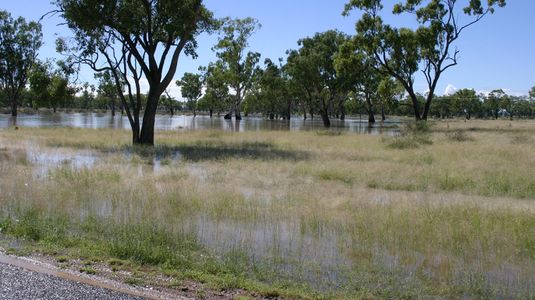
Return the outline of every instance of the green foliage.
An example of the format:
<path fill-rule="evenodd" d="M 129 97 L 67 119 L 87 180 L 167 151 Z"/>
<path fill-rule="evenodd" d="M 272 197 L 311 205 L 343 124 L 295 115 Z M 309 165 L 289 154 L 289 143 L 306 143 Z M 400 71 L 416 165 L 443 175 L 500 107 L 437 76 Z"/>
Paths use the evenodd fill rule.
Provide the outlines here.
<path fill-rule="evenodd" d="M 426 121 L 419 121 L 417 122 L 411 122 L 407 123 L 401 131 L 399 136 L 392 137 L 388 138 L 384 138 L 383 140 L 389 148 L 396 149 L 410 149 L 417 148 L 424 145 L 432 145 L 433 141 L 431 135 L 430 124 Z"/>
<path fill-rule="evenodd" d="M 289 51 L 285 70 L 295 85 L 299 87 L 299 92 L 300 98 L 305 99 L 310 109 L 319 109 L 321 115 L 325 126 L 330 127 L 330 121 L 328 115 L 330 109 L 335 103 L 335 101 L 345 101 L 350 84 L 350 79 L 337 71 L 335 67 L 334 60 L 338 54 L 341 46 L 348 41 L 348 36 L 338 31 L 333 30 L 321 33 L 318 33 L 312 37 L 302 39 L 299 41 L 300 49 Z"/>
<path fill-rule="evenodd" d="M 172 81 L 178 67 L 180 53 L 196 57 L 197 37 L 200 33 L 214 30 L 215 24 L 211 12 L 206 9 L 202 0 L 180 1 L 168 0 L 146 1 L 139 0 L 129 1 L 101 0 L 55 0 L 54 2 L 69 27 L 74 33 L 74 42 L 72 46 L 64 40 L 58 40 L 57 45 L 58 51 L 69 54 L 74 64 L 86 64 L 97 72 L 110 71 L 119 90 L 124 83 L 127 87 L 127 95 L 119 95 L 131 125 L 134 143 L 154 145 L 154 121 L 160 98 Z M 140 84 L 142 76 L 148 81 L 149 91 L 145 102 L 142 101 Z M 141 124 L 140 114 L 143 110 L 144 116 Z M 129 80 L 134 81 L 132 85 Z"/>
<path fill-rule="evenodd" d="M 206 88 L 205 95 L 198 102 L 199 109 L 208 111 L 212 114 L 215 111 L 221 112 L 229 107 L 231 102 L 228 85 L 225 82 L 225 71 L 222 62 L 218 60 L 218 62 L 211 64 L 206 68 L 201 68 Z"/>
<path fill-rule="evenodd" d="M 240 109 L 242 103 L 250 91 L 253 85 L 255 77 L 258 71 L 258 63 L 261 55 L 257 52 L 251 52 L 247 51 L 249 44 L 249 39 L 261 26 L 258 21 L 252 18 L 238 19 L 233 19 L 227 18 L 222 20 L 221 35 L 217 43 L 213 48 L 219 60 L 208 68 L 211 69 L 216 69 L 218 78 L 232 89 L 234 94 L 229 115 L 231 117 L 234 111 L 237 119 L 241 119 Z"/>
<path fill-rule="evenodd" d="M 480 1 L 470 1 L 461 10 L 473 19 L 464 24 L 460 18 L 458 1 L 449 1 L 445 2 L 432 0 L 424 1 L 407 0 L 394 5 L 393 10 L 394 14 L 408 13 L 414 15 L 419 26 L 416 30 L 405 28 L 397 28 L 384 24 L 380 14 L 383 8 L 381 0 L 351 0 L 345 7 L 344 14 L 348 15 L 352 9 L 359 9 L 363 11 L 363 15 L 357 23 L 357 34 L 355 38 L 357 44 L 361 45 L 363 50 L 387 73 L 398 80 L 406 90 L 412 102 L 416 120 L 427 119 L 438 82 L 443 72 L 456 65 L 459 51 L 453 46 L 465 29 L 481 20 L 485 15 L 493 13 L 496 6 L 505 7 L 505 0 L 495 1 L 488 1 L 486 6 Z M 418 70 L 422 71 L 426 80 L 429 92 L 423 107 L 421 107 L 414 89 L 415 74 Z"/>
<path fill-rule="evenodd" d="M 20 17 L 14 20 L 9 13 L 5 11 L 0 11 L 0 90 L 4 91 L 12 107 L 12 115 L 16 116 L 19 103 L 19 99 L 27 83 L 30 70 L 32 68 L 37 57 L 38 51 L 42 44 L 42 29 L 40 24 L 36 22 L 27 22 L 24 18 Z"/>
<path fill-rule="evenodd" d="M 181 92 L 182 96 L 188 100 L 187 104 L 189 109 L 191 109 L 194 113 L 196 115 L 197 106 L 197 102 L 200 98 L 202 96 L 203 82 L 202 76 L 198 74 L 189 73 L 185 73 L 181 80 L 176 81 L 177 86 L 181 87 Z"/>
<path fill-rule="evenodd" d="M 290 87 L 288 80 L 284 74 L 283 67 L 276 64 L 271 59 L 266 59 L 264 63 L 264 68 L 258 71 L 251 96 L 246 99 L 247 112 L 259 112 L 263 113 L 271 119 L 273 119 L 275 115 L 279 115 L 289 120 L 293 110 L 294 100 L 294 96 Z"/>
<path fill-rule="evenodd" d="M 506 102 L 508 101 L 506 100 L 505 100 L 507 96 L 504 91 L 500 89 L 501 90 L 494 90 L 485 98 L 484 102 L 484 106 L 486 110 L 488 116 L 498 119 L 500 115 L 499 116 L 500 111 L 503 107 L 502 105 Z"/>

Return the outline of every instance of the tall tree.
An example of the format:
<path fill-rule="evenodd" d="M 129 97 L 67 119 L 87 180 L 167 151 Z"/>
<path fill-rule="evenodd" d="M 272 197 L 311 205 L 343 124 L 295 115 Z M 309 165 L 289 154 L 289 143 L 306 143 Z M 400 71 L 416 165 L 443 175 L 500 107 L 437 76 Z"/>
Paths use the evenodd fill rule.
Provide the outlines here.
<path fill-rule="evenodd" d="M 29 72 L 37 58 L 39 48 L 42 46 L 42 30 L 40 24 L 36 22 L 27 22 L 24 18 L 20 17 L 14 20 L 9 13 L 5 11 L 0 11 L 0 89 L 5 92 L 10 103 L 12 116 L 17 116 L 17 111 L 21 94 L 25 88 L 28 81 Z"/>
<path fill-rule="evenodd" d="M 231 119 L 234 112 L 236 120 L 241 120 L 241 114 L 240 110 L 242 102 L 250 91 L 258 68 L 258 63 L 261 55 L 257 52 L 253 52 L 247 51 L 250 37 L 261 27 L 257 20 L 251 18 L 239 19 L 227 19 L 223 20 L 222 30 L 222 34 L 213 50 L 215 51 L 220 62 L 222 68 L 225 81 L 229 86 L 234 95 L 234 99 L 229 112 L 224 118 Z"/>
<path fill-rule="evenodd" d="M 484 106 L 487 111 L 488 114 L 496 119 L 498 119 L 500 115 L 500 113 L 503 108 L 502 104 L 504 103 L 503 99 L 507 98 L 507 94 L 501 89 L 497 89 L 499 90 L 494 90 L 491 92 L 489 94 L 484 100 Z"/>
<path fill-rule="evenodd" d="M 51 61 L 41 62 L 37 61 L 30 72 L 29 79 L 30 94 L 32 99 L 32 106 L 35 108 L 45 107 L 52 108 L 55 114 L 58 107 L 65 107 L 73 98 L 75 94 L 75 89 L 69 86 L 69 74 L 66 74 L 64 69 L 61 67 L 54 70 L 52 67 Z"/>
<path fill-rule="evenodd" d="M 181 87 L 181 92 L 182 96 L 188 100 L 188 105 L 193 111 L 194 118 L 196 117 L 197 111 L 197 101 L 201 98 L 202 94 L 203 86 L 203 80 L 201 75 L 197 74 L 189 73 L 185 73 L 181 80 L 177 80 L 176 83 L 177 86 Z"/>
<path fill-rule="evenodd" d="M 117 89 L 131 125 L 134 144 L 154 145 L 154 128 L 156 112 L 160 97 L 172 81 L 177 69 L 179 57 L 183 52 L 196 58 L 197 37 L 200 33 L 212 30 L 214 26 L 212 15 L 203 4 L 203 0 L 190 0 L 186 1 L 170 0 L 55 0 L 58 10 L 74 34 L 74 46 L 70 47 L 65 40 L 58 42 L 58 50 L 69 50 L 75 63 L 86 64 L 98 72 L 109 71 L 113 76 Z M 146 105 L 142 100 L 141 82 L 142 78 L 149 84 Z M 126 84 L 127 96 L 121 90 L 122 83 Z M 140 115 L 140 111 L 145 111 L 141 122 Z"/>
<path fill-rule="evenodd" d="M 263 113 L 271 119 L 275 119 L 275 116 L 280 116 L 287 120 L 290 120 L 293 107 L 293 99 L 291 91 L 288 88 L 288 82 L 283 72 L 283 68 L 275 63 L 270 59 L 266 59 L 264 62 L 264 68 L 260 70 L 255 83 L 254 93 L 252 93 L 252 97 L 248 98 L 248 108 Z"/>
<path fill-rule="evenodd" d="M 393 14 L 409 13 L 414 15 L 419 26 L 416 30 L 405 28 L 398 28 L 385 24 L 380 15 L 383 8 L 382 0 L 350 0 L 344 11 L 344 15 L 348 15 L 355 8 L 362 10 L 363 14 L 361 18 L 357 23 L 357 34 L 355 38 L 363 45 L 366 52 L 375 59 L 377 63 L 386 72 L 397 79 L 405 88 L 411 99 L 416 120 L 427 120 L 431 104 L 441 75 L 448 69 L 458 64 L 458 58 L 459 50 L 455 47 L 455 43 L 465 29 L 477 23 L 487 15 L 493 13 L 496 6 L 502 7 L 506 5 L 506 0 L 487 0 L 485 5 L 479 0 L 464 1 L 466 6 L 461 7 L 463 1 L 451 0 L 404 0 L 393 7 Z M 415 74 L 419 69 L 427 80 L 428 92 L 422 108 L 414 89 Z M 464 24 L 460 10 L 471 19 Z"/>
<path fill-rule="evenodd" d="M 29 78 L 29 90 L 32 103 L 32 107 L 36 109 L 50 105 L 50 100 L 51 96 L 50 89 L 51 81 L 52 83 L 51 65 L 49 61 L 44 62 L 36 61 L 34 65 L 30 71 Z"/>
<path fill-rule="evenodd" d="M 118 90 L 116 84 L 110 71 L 106 69 L 106 71 L 95 74 L 95 77 L 98 81 L 98 85 L 97 90 L 98 94 L 106 99 L 109 107 L 111 111 L 111 115 L 113 118 L 116 114 L 117 101 L 121 95 L 118 95 Z M 121 86 L 120 89 L 122 94 L 124 91 L 124 82 L 120 82 Z"/>
<path fill-rule="evenodd" d="M 466 119 L 469 120 L 473 117 L 472 116 L 481 110 L 482 104 L 480 97 L 477 94 L 475 90 L 471 89 L 462 89 L 452 94 L 454 108 L 457 114 L 461 114 L 465 115 Z"/>
<path fill-rule="evenodd" d="M 376 111 L 376 107 L 379 103 L 378 89 L 382 79 L 384 77 L 379 70 L 374 59 L 366 54 L 366 52 L 360 49 L 360 46 L 354 38 L 346 42 L 341 46 L 338 54 L 335 60 L 336 71 L 349 80 L 349 84 L 357 97 L 361 97 L 364 101 L 366 110 L 368 114 L 368 121 L 371 125 L 376 122 L 375 115 Z"/>
<path fill-rule="evenodd" d="M 301 47 L 299 50 L 293 50 L 288 52 L 289 55 L 285 69 L 291 80 L 300 85 L 304 93 L 303 97 L 307 97 L 316 103 L 323 121 L 325 127 L 330 127 L 331 123 L 329 116 L 329 112 L 333 110 L 333 106 L 337 100 L 341 98 L 345 99 L 348 92 L 348 86 L 349 80 L 341 74 L 337 73 L 334 63 L 334 59 L 338 54 L 340 48 L 348 39 L 346 35 L 337 31 L 332 30 L 322 33 L 317 33 L 314 37 L 302 39 L 298 42 Z"/>
<path fill-rule="evenodd" d="M 378 100 L 381 111 L 381 118 L 383 122 L 386 121 L 386 111 L 391 109 L 394 105 L 400 102 L 405 93 L 403 86 L 398 82 L 389 76 L 383 78 L 379 83 L 377 92 Z"/>
<path fill-rule="evenodd" d="M 225 82 L 225 70 L 221 60 L 211 64 L 207 67 L 200 68 L 206 88 L 205 95 L 200 99 L 198 104 L 199 108 L 208 111 L 211 119 L 215 110 L 219 113 L 228 108 L 231 102 L 228 85 Z"/>

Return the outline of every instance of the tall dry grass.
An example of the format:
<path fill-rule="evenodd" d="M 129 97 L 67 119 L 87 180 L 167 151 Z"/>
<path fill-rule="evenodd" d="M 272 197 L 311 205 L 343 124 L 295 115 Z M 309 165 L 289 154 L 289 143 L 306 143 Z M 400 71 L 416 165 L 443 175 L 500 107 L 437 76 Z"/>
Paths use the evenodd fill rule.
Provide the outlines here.
<path fill-rule="evenodd" d="M 161 132 L 157 138 L 159 145 L 154 149 L 129 147 L 129 132 L 109 130 L 53 129 L 0 130 L 0 229 L 12 235 L 96 255 L 109 256 L 162 267 L 178 278 L 190 278 L 210 282 L 221 288 L 248 288 L 272 295 L 299 297 L 355 298 L 376 296 L 393 298 L 414 297 L 530 298 L 535 296 L 535 185 L 535 122 L 478 122 L 436 123 L 427 137 L 431 142 L 407 148 L 392 147 L 389 138 L 352 134 L 328 135 L 311 132 L 267 132 L 229 133 L 213 131 Z M 76 164 L 76 160 L 93 155 L 86 164 Z M 50 154 L 35 158 L 38 153 Z"/>

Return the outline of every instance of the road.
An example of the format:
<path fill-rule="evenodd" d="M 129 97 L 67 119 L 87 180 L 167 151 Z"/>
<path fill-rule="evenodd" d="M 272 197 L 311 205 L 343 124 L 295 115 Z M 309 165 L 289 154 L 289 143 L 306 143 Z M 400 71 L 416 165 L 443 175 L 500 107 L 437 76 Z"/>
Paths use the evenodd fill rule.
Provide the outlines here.
<path fill-rule="evenodd" d="M 119 292 L 87 284 L 69 280 L 54 276 L 35 272 L 8 264 L 0 263 L 0 300 L 33 299 L 44 299 L 48 300 L 61 299 L 99 299 L 122 300 L 135 300 L 144 298 L 126 294 Z"/>

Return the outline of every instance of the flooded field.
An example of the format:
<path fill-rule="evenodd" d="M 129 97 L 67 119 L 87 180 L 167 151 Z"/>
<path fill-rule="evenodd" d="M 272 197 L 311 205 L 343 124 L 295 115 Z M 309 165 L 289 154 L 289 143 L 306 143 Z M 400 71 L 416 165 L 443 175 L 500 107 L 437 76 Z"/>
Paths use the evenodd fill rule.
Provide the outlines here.
<path fill-rule="evenodd" d="M 281 295 L 326 295 L 343 298 L 361 293 L 395 298 L 405 296 L 508 298 L 535 296 L 535 263 L 533 259 L 535 220 L 535 158 L 528 149 L 534 145 L 535 124 L 521 123 L 513 125 L 498 123 L 479 129 L 477 123 L 465 133 L 471 137 L 464 142 L 451 142 L 446 127 L 438 127 L 425 144 L 409 150 L 391 148 L 391 139 L 373 135 L 325 135 L 315 131 L 284 132 L 276 131 L 246 131 L 238 135 L 220 130 L 181 131 L 169 130 L 158 133 L 156 149 L 131 148 L 128 130 L 107 129 L 93 130 L 70 128 L 28 128 L 0 130 L 0 228 L 15 235 L 76 249 L 88 241 L 97 245 L 103 255 L 154 265 L 192 276 L 215 276 L 231 286 L 244 287 L 251 280 L 276 287 Z M 447 127 L 466 126 L 458 122 Z"/>
<path fill-rule="evenodd" d="M 197 116 L 197 117 L 182 115 L 170 117 L 172 116 L 159 115 L 156 119 L 156 128 L 160 130 L 182 130 L 211 129 L 237 132 L 275 130 L 280 131 L 300 131 L 323 130 L 324 127 L 319 116 L 313 120 L 304 120 L 300 117 L 294 117 L 291 121 L 269 120 L 259 117 L 248 117 L 239 122 L 226 120 L 222 117 Z M 8 115 L 0 115 L 0 129 L 14 126 L 50 128 L 59 127 L 67 127 L 97 129 L 130 129 L 130 125 L 126 116 L 111 117 L 109 113 L 45 113 L 30 115 L 21 115 L 14 119 Z M 384 134 L 389 135 L 394 134 L 398 131 L 400 122 L 397 118 L 383 123 L 379 122 L 371 126 L 367 123 L 366 119 L 349 118 L 344 121 L 333 119 L 331 130 L 336 131 L 344 131 L 365 134 Z"/>

